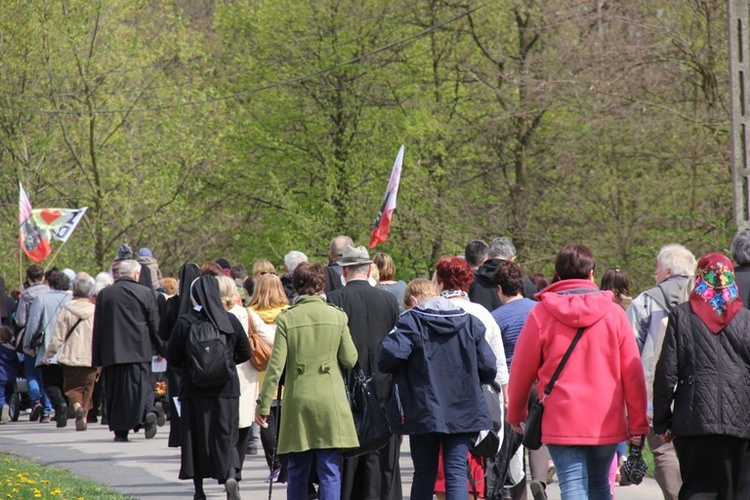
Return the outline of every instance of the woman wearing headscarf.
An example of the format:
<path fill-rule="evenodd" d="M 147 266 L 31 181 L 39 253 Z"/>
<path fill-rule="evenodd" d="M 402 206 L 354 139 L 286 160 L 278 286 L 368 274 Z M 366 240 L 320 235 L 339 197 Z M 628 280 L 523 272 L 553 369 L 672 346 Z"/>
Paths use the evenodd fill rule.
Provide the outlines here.
<path fill-rule="evenodd" d="M 352 368 L 357 360 L 357 351 L 348 328 L 346 313 L 327 303 L 323 295 L 325 284 L 325 268 L 320 264 L 301 263 L 293 272 L 293 286 L 299 297 L 294 306 L 279 316 L 274 347 L 257 403 L 255 422 L 265 428 L 280 378 L 286 365 L 285 394 L 279 429 L 278 454 L 288 454 L 288 472 L 287 499 L 304 499 L 308 497 L 308 481 L 312 458 L 316 458 L 316 468 L 320 482 L 319 499 L 324 500 L 338 499 L 341 495 L 341 449 L 356 448 L 359 444 L 345 389 L 342 370 Z"/>
<path fill-rule="evenodd" d="M 194 280 L 200 276 L 200 269 L 195 263 L 187 262 L 181 266 L 179 272 L 178 293 L 168 299 L 164 307 L 164 312 L 160 316 L 159 335 L 165 343 L 169 342 L 171 333 L 179 318 L 190 311 L 193 307 L 190 295 L 190 287 Z M 181 378 L 181 370 L 168 364 L 167 373 L 167 387 L 170 412 L 170 428 L 168 442 L 168 447 L 179 447 L 181 440 L 180 419 L 174 398 L 180 394 Z"/>
<path fill-rule="evenodd" d="M 181 464 L 179 479 L 193 479 L 195 489 L 194 500 L 204 500 L 203 478 L 213 478 L 225 484 L 228 500 L 240 499 L 237 473 L 240 465 L 237 450 L 239 415 L 239 381 L 235 370 L 223 386 L 206 388 L 195 386 L 183 370 L 182 382 L 179 397 L 181 409 Z M 227 349 L 232 352 L 235 365 L 247 361 L 251 354 L 249 342 L 242 326 L 235 316 L 226 313 L 221 302 L 218 280 L 214 277 L 205 275 L 194 280 L 189 292 L 194 306 L 188 313 L 180 317 L 170 336 L 167 354 L 169 364 L 177 368 L 184 368 L 187 360 L 187 344 L 192 324 L 201 321 L 208 321 L 225 337 Z"/>
<path fill-rule="evenodd" d="M 674 440 L 683 483 L 678 496 L 681 500 L 709 498 L 727 500 L 750 499 L 750 368 L 750 311 L 743 308 L 735 280 L 733 263 L 720 253 L 710 253 L 699 259 L 694 287 L 687 302 L 674 307 L 670 314 L 664 342 L 656 368 L 654 383 L 654 430 L 666 442 Z"/>

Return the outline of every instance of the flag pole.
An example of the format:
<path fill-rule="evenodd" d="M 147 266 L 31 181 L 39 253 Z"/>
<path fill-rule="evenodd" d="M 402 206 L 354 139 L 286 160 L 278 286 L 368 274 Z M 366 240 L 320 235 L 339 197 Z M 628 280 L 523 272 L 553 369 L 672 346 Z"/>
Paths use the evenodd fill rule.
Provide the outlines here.
<path fill-rule="evenodd" d="M 67 240 L 65 240 L 55 252 L 49 260 L 44 270 L 46 274 L 48 269 L 49 269 L 56 258 L 64 246 L 67 242 Z"/>
<path fill-rule="evenodd" d="M 23 289 L 23 281 L 24 283 L 23 274 L 23 249 L 20 240 L 20 238 L 18 242 L 19 246 L 19 282 L 21 286 L 21 289 Z"/>

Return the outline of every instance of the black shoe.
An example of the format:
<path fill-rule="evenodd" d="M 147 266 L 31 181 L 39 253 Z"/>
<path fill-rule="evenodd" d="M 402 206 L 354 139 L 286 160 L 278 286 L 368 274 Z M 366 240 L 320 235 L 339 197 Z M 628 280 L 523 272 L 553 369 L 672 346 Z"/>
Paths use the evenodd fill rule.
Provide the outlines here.
<path fill-rule="evenodd" d="M 146 419 L 145 428 L 145 439 L 151 439 L 156 436 L 157 430 L 157 416 L 154 412 L 149 412 L 146 416 L 145 421 Z"/>
<path fill-rule="evenodd" d="M 67 426 L 68 416 L 68 405 L 63 403 L 64 404 L 60 404 L 56 410 L 55 415 L 56 426 L 59 428 L 63 428 Z"/>
<path fill-rule="evenodd" d="M 30 421 L 34 422 L 39 420 L 42 415 L 43 411 L 43 407 L 39 401 L 36 401 L 33 405 L 30 415 Z"/>
<path fill-rule="evenodd" d="M 89 423 L 96 423 L 98 422 L 98 418 L 96 413 L 93 409 L 88 412 L 88 413 L 86 417 L 86 422 Z"/>
<path fill-rule="evenodd" d="M 227 500 L 241 500 L 239 492 L 239 484 L 235 478 L 230 478 L 226 480 L 225 485 Z"/>
<path fill-rule="evenodd" d="M 119 434 L 121 435 L 116 434 L 115 433 L 114 442 L 128 442 L 129 440 L 126 432 L 125 434 Z"/>
<path fill-rule="evenodd" d="M 154 406 L 155 406 L 155 410 L 156 412 L 157 418 L 156 422 L 158 427 L 161 427 L 165 425 L 166 421 L 166 416 L 161 402 L 156 402 Z"/>

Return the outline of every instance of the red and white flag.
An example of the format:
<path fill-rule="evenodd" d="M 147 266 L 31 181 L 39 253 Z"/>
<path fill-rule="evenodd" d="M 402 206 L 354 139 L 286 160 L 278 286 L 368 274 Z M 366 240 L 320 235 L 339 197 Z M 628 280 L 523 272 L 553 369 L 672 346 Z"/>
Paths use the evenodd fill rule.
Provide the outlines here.
<path fill-rule="evenodd" d="M 45 234 L 37 225 L 32 214 L 32 207 L 23 187 L 19 182 L 20 191 L 19 200 L 19 242 L 26 255 L 36 263 L 40 263 L 51 254 L 51 248 Z"/>
<path fill-rule="evenodd" d="M 369 248 L 373 248 L 378 244 L 386 241 L 389 231 L 393 212 L 396 207 L 396 202 L 399 186 L 403 160 L 404 150 L 403 144 L 400 148 L 392 170 L 388 186 L 382 207 L 375 223 L 370 242 Z"/>
<path fill-rule="evenodd" d="M 54 208 L 40 209 L 32 209 L 32 216 L 35 223 L 40 230 L 44 232 L 45 236 L 48 241 L 52 239 L 63 242 L 66 242 L 84 215 L 88 207 L 84 207 L 79 209 Z"/>

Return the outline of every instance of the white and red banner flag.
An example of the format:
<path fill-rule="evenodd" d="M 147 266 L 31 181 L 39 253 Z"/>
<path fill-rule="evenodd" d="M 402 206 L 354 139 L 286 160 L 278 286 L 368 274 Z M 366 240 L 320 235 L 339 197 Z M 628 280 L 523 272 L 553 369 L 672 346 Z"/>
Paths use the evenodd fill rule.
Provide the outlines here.
<path fill-rule="evenodd" d="M 404 150 L 403 144 L 400 148 L 392 170 L 389 182 L 382 207 L 375 223 L 370 242 L 369 248 L 373 248 L 378 244 L 386 241 L 389 231 L 392 218 L 393 212 L 396 207 L 396 203 L 399 186 L 403 160 Z"/>

